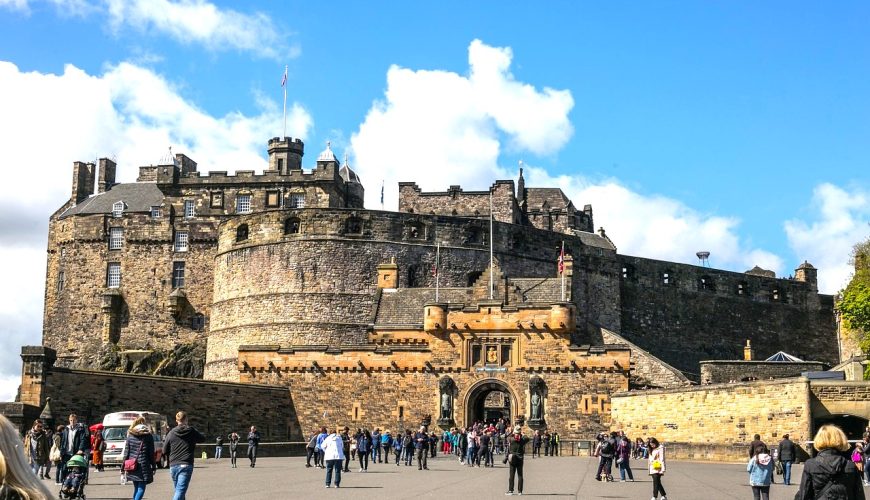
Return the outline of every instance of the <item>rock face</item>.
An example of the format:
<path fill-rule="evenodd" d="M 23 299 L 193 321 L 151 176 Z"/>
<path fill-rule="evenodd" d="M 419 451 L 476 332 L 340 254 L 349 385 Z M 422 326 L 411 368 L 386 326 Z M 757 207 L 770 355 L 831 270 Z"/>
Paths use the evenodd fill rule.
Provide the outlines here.
<path fill-rule="evenodd" d="M 205 359 L 206 345 L 204 341 L 179 344 L 168 350 L 161 349 L 153 350 L 121 351 L 117 345 L 111 344 L 102 345 L 95 356 L 83 356 L 65 365 L 70 368 L 87 369 L 128 373 L 194 378 L 202 378 Z"/>

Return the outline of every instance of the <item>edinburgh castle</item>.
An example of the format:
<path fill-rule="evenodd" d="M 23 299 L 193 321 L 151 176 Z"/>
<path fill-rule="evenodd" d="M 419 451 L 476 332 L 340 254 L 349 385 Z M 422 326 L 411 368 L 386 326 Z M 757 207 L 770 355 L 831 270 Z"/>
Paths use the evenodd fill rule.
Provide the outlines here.
<path fill-rule="evenodd" d="M 269 437 L 294 440 L 326 419 L 354 426 L 406 427 L 427 420 L 442 428 L 501 416 L 580 439 L 610 426 L 612 394 L 635 388 L 681 388 L 701 380 L 701 361 L 743 359 L 747 339 L 759 359 L 784 351 L 822 365 L 840 362 L 833 296 L 818 294 L 816 269 L 804 261 L 787 280 L 759 268 L 740 273 L 620 254 L 603 229 L 594 226 L 592 207 L 576 205 L 559 188 L 527 187 L 521 170 L 516 180 L 498 180 L 486 191 L 466 191 L 455 185 L 443 192 L 424 192 L 412 183 L 400 183 L 398 211 L 365 209 L 363 184 L 346 160 L 342 165 L 328 145 L 311 168 L 303 168 L 303 142 L 276 137 L 268 142 L 268 170 L 199 173 L 195 161 L 179 153 L 156 165 L 140 167 L 136 183 L 117 183 L 115 162 L 74 163 L 71 195 L 50 218 L 42 348 L 25 348 L 21 401 L 40 408 L 49 396 L 58 407 L 76 407 L 51 391 L 49 371 L 99 377 L 102 391 L 116 380 L 146 379 L 168 388 L 168 376 L 193 378 L 200 387 L 279 394 L 271 409 L 258 409 L 287 424 L 270 424 Z"/>

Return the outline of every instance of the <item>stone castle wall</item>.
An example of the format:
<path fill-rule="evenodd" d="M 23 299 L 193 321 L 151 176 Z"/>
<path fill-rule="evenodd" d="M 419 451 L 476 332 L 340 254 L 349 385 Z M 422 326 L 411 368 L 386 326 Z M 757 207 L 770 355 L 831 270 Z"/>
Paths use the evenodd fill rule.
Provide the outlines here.
<path fill-rule="evenodd" d="M 742 349 L 749 338 L 758 358 L 766 358 L 781 350 L 802 358 L 834 364 L 838 356 L 832 297 L 818 294 L 813 283 L 764 277 L 621 255 L 619 259 L 623 272 L 621 291 L 621 326 L 620 335 L 675 367 L 698 378 L 698 362 L 711 359 L 742 359 Z M 664 273 L 668 274 L 669 283 L 664 283 Z"/>
<path fill-rule="evenodd" d="M 489 191 L 463 191 L 460 186 L 451 186 L 446 192 L 424 192 L 413 182 L 399 182 L 399 212 L 414 213 L 432 215 L 448 215 L 484 218 L 488 220 L 491 206 L 494 220 L 501 222 L 518 224 L 522 222 L 522 215 L 514 193 L 514 182 L 510 180 L 501 180 L 495 182 Z"/>
<path fill-rule="evenodd" d="M 722 383 L 735 381 L 760 380 L 772 378 L 783 378 L 800 376 L 802 372 L 811 371 L 820 371 L 825 369 L 825 364 L 818 362 L 778 362 L 756 361 L 720 361 L 701 361 L 701 384 Z"/>
<path fill-rule="evenodd" d="M 749 444 L 757 432 L 768 445 L 778 442 L 784 433 L 788 433 L 796 444 L 812 439 L 812 412 L 809 395 L 809 380 L 799 378 L 729 384 L 722 384 L 613 394 L 611 398 L 611 429 L 624 430 L 629 437 L 656 437 L 665 447 L 672 458 L 746 461 Z"/>

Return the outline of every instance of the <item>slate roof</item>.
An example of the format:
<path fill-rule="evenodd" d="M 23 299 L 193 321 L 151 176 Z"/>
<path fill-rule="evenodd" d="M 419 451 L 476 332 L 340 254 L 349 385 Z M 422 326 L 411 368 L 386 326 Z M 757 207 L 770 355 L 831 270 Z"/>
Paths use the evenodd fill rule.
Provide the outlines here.
<path fill-rule="evenodd" d="M 517 293 L 522 298 L 523 302 L 539 302 L 552 303 L 561 301 L 561 282 L 560 278 L 518 278 L 514 279 L 510 279 L 509 283 L 514 286 Z"/>
<path fill-rule="evenodd" d="M 164 196 L 155 183 L 128 183 L 114 185 L 109 191 L 92 196 L 64 212 L 60 217 L 83 214 L 111 214 L 113 204 L 119 201 L 125 202 L 125 212 L 150 212 L 152 206 L 162 205 Z"/>
<path fill-rule="evenodd" d="M 574 231 L 572 234 L 580 239 L 584 245 L 612 250 L 616 251 L 616 248 L 610 240 L 597 234 L 583 231 Z"/>
<path fill-rule="evenodd" d="M 375 323 L 381 325 L 414 325 L 423 323 L 423 307 L 426 303 L 435 302 L 435 288 L 404 288 L 393 291 L 383 291 L 376 316 Z M 446 303 L 457 303 L 462 304 L 470 301 L 470 288 L 441 288 L 439 292 L 439 301 Z"/>
<path fill-rule="evenodd" d="M 546 203 L 550 209 L 562 209 L 568 207 L 572 202 L 564 193 L 560 188 L 526 188 L 526 194 L 527 206 L 531 209 L 540 208 Z"/>
<path fill-rule="evenodd" d="M 780 351 L 765 360 L 771 362 L 803 362 L 803 360 L 791 355 L 784 352 Z"/>

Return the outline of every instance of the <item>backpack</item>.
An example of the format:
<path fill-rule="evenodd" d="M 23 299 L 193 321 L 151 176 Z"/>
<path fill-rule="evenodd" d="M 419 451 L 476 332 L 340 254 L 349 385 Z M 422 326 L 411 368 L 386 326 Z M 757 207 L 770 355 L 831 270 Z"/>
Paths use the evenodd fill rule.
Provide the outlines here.
<path fill-rule="evenodd" d="M 845 475 L 843 470 L 829 477 L 828 481 L 825 486 L 818 491 L 815 496 L 815 500 L 839 500 L 847 497 L 846 486 L 838 480 Z M 801 494 L 800 490 L 795 496 L 795 500 L 799 500 Z M 835 488 L 835 486 L 839 486 L 839 488 Z"/>
<path fill-rule="evenodd" d="M 613 443 L 608 439 L 602 443 L 600 450 L 600 453 L 603 455 L 608 454 L 612 454 L 614 450 L 613 449 Z"/>

